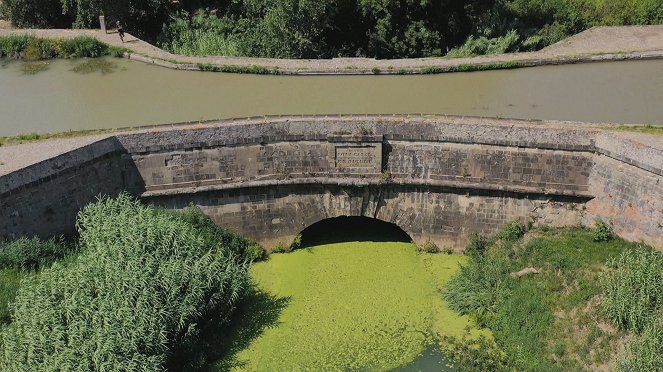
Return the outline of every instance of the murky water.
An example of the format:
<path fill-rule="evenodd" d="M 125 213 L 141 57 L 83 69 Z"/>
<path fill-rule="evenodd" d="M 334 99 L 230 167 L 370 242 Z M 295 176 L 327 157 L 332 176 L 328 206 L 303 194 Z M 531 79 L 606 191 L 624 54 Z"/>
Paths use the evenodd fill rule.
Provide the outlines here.
<path fill-rule="evenodd" d="M 50 62 L 49 70 L 32 75 L 23 74 L 19 63 L 0 63 L 0 136 L 31 132 L 56 132 L 70 130 L 110 128 L 222 118 L 278 114 L 421 113 L 574 120 L 602 122 L 663 124 L 663 61 L 636 61 L 541 67 L 515 70 L 412 76 L 264 76 L 177 71 L 125 60 L 114 60 L 119 66 L 118 72 L 82 74 L 71 71 L 77 61 L 58 60 Z"/>

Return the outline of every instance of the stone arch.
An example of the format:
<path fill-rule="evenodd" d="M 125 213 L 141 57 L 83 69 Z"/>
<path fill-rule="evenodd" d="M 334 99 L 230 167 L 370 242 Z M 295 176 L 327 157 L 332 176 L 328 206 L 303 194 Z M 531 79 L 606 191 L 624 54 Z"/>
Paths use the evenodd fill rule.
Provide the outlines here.
<path fill-rule="evenodd" d="M 322 219 L 312 224 L 303 229 L 299 234 L 302 248 L 318 245 L 345 242 L 413 242 L 412 237 L 402 228 L 394 223 L 384 221 L 380 219 L 366 216 L 341 216 Z"/>

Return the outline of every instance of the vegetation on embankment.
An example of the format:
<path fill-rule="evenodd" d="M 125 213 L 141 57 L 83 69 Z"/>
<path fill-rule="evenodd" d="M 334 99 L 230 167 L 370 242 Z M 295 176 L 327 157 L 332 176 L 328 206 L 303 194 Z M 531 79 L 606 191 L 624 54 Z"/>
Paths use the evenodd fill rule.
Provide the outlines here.
<path fill-rule="evenodd" d="M 221 323 L 229 317 L 247 287 L 249 261 L 263 254 L 259 246 L 218 228 L 194 207 L 181 214 L 143 206 L 125 194 L 115 199 L 104 198 L 84 208 L 78 215 L 77 226 L 80 235 L 77 255 L 46 267 L 50 260 L 63 256 L 63 249 L 54 248 L 56 243 L 27 240 L 16 242 L 2 248 L 3 280 L 3 301 L 12 302 L 9 322 L 0 331 L 0 369 L 4 371 L 49 370 L 55 366 L 61 369 L 82 370 L 120 369 L 129 371 L 140 370 L 161 370 L 179 365 L 197 366 L 197 337 L 200 323 L 211 319 Z M 17 289 L 17 277 L 22 279 Z"/>
<path fill-rule="evenodd" d="M 227 347 L 218 350 L 220 359 L 213 364 L 220 370 L 262 370 L 269 371 L 306 370 L 389 370 L 405 365 L 416 359 L 428 346 L 439 348 L 439 341 L 443 336 L 460 337 L 466 327 L 475 328 L 469 318 L 453 313 L 438 294 L 466 257 L 458 255 L 430 254 L 417 253 L 415 244 L 399 242 L 372 242 L 362 241 L 319 245 L 281 254 L 271 254 L 269 260 L 254 264 L 250 270 L 254 288 L 246 303 L 240 306 L 229 331 L 217 334 Z M 442 369 L 445 365 L 432 365 L 428 368 Z M 213 345 L 218 344 L 211 339 L 206 344 Z"/>
<path fill-rule="evenodd" d="M 573 370 L 613 368 L 626 371 L 649 371 L 663 369 L 663 254 L 641 245 L 612 238 L 609 227 L 601 222 L 596 230 L 580 228 L 530 231 L 523 239 L 524 229 L 513 223 L 497 238 L 490 240 L 475 237 L 468 248 L 470 260 L 450 282 L 445 297 L 454 310 L 470 316 L 493 332 L 495 344 L 484 342 L 476 349 L 477 341 L 455 342 L 454 355 L 463 360 L 461 364 L 471 368 L 484 368 L 492 370 Z"/>
<path fill-rule="evenodd" d="M 131 0 L 124 2 L 81 0 L 77 1 L 3 0 L 0 6 L 0 18 L 5 17 L 18 27 L 51 28 L 98 28 L 98 15 L 104 14 L 110 27 L 118 20 L 133 34 L 175 53 L 193 55 L 222 55 L 283 58 L 314 58 L 349 57 L 406 58 L 448 55 L 461 56 L 535 50 L 591 27 L 601 25 L 634 25 L 659 24 L 663 22 L 663 3 L 657 0 L 478 0 L 466 2 L 452 1 L 425 1 L 419 2 L 400 0 L 372 1 L 367 0 L 271 1 L 251 0 L 145 1 Z"/>
<path fill-rule="evenodd" d="M 95 37 L 81 36 L 70 38 L 62 38 L 58 39 L 42 38 L 36 37 L 32 35 L 23 34 L 17 35 L 0 36 L 0 58 L 5 57 L 19 59 L 26 61 L 35 61 L 46 60 L 54 58 L 75 58 L 111 56 L 122 57 L 126 49 L 124 48 L 108 45 L 99 41 Z"/>

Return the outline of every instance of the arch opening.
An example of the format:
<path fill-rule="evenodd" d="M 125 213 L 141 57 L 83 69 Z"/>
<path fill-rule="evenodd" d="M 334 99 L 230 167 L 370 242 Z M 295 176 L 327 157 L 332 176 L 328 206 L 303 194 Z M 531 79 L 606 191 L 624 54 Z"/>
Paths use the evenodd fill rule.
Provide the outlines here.
<path fill-rule="evenodd" d="M 398 225 L 373 218 L 368 217 L 346 216 L 330 218 L 319 221 L 302 230 L 301 235 L 301 247 L 304 248 L 319 245 L 346 242 L 411 242 L 414 240 L 402 229 Z"/>

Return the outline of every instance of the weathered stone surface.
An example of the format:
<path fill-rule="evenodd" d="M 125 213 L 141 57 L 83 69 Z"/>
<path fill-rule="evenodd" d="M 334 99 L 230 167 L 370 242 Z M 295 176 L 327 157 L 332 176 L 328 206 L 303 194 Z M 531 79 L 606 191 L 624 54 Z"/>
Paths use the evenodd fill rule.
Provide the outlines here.
<path fill-rule="evenodd" d="M 151 203 L 182 209 L 193 202 L 216 221 L 270 247 L 279 242 L 287 244 L 306 227 L 325 218 L 344 216 L 367 216 L 398 224 L 419 244 L 431 239 L 438 245 L 462 249 L 471 233 L 493 234 L 514 218 L 537 225 L 561 226 L 592 223 L 598 217 L 608 220 L 623 237 L 663 247 L 663 145 L 656 141 L 621 133 L 609 133 L 580 124 L 535 122 L 515 120 L 357 116 L 349 118 L 293 118 L 255 119 L 239 123 L 229 122 L 171 130 L 123 134 L 0 177 L 0 240 L 29 234 L 45 236 L 72 232 L 76 211 L 99 194 L 115 195 L 123 189 Z"/>

